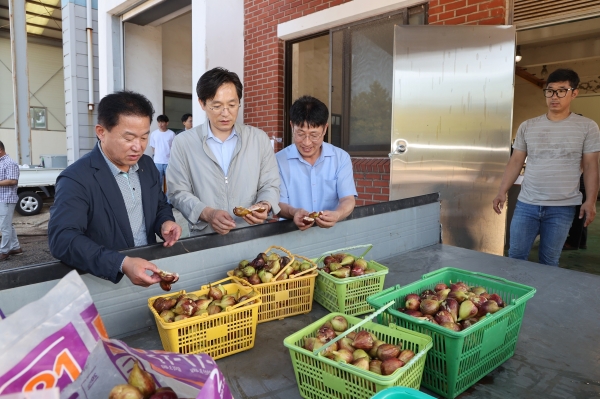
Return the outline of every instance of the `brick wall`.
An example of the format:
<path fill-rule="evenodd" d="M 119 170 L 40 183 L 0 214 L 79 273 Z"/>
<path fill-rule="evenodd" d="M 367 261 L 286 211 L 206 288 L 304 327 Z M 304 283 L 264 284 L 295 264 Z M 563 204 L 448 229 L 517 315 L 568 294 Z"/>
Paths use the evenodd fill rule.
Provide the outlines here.
<path fill-rule="evenodd" d="M 507 0 L 429 0 L 429 16 L 428 23 L 435 25 L 459 25 L 463 24 L 480 25 L 502 25 L 506 23 L 507 9 Z"/>
<path fill-rule="evenodd" d="M 277 37 L 277 25 L 281 23 L 320 11 L 349 1 L 351 0 L 244 0 L 245 18 L 244 30 L 245 40 L 244 83 L 244 119 L 245 123 L 262 129 L 270 135 L 276 137 L 283 137 L 284 69 L 284 44 Z M 275 143 L 276 152 L 282 148 L 281 143 Z"/>
<path fill-rule="evenodd" d="M 277 38 L 277 25 L 284 22 L 325 9 L 345 3 L 352 0 L 245 0 L 245 24 L 244 29 L 245 41 L 244 82 L 244 117 L 245 123 L 261 128 L 270 135 L 279 138 L 283 138 L 284 68 L 284 43 Z M 429 24 L 475 24 L 498 25 L 505 24 L 507 13 L 507 0 L 429 0 Z M 367 205 L 387 201 L 389 197 L 390 169 L 390 159 L 386 158 L 353 158 L 354 176 L 358 193 L 357 206 Z M 282 149 L 282 143 L 275 143 L 275 151 Z"/>

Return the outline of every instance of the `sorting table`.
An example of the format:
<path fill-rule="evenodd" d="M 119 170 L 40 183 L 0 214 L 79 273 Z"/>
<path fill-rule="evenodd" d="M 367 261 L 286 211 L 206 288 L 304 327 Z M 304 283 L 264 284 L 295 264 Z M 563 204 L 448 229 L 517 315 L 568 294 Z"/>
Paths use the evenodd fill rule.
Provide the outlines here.
<path fill-rule="evenodd" d="M 385 288 L 398 284 L 405 285 L 420 279 L 422 275 L 444 267 L 454 267 L 466 270 L 482 272 L 534 287 L 538 290 L 534 297 L 527 302 L 524 318 L 514 356 L 462 394 L 458 398 L 482 399 L 505 398 L 548 398 L 575 399 L 600 397 L 600 309 L 597 290 L 600 285 L 600 276 L 496 256 L 441 244 L 437 244 L 377 261 L 390 268 L 385 281 Z M 309 314 L 258 324 L 254 349 L 217 360 L 220 369 L 224 373 L 233 395 L 238 399 L 253 398 L 278 398 L 293 399 L 300 398 L 288 349 L 283 344 L 284 338 L 327 314 L 327 310 L 315 302 Z M 151 330 L 122 339 L 131 347 L 144 349 L 163 349 L 156 329 Z M 423 392 L 436 396 L 422 387 Z"/>

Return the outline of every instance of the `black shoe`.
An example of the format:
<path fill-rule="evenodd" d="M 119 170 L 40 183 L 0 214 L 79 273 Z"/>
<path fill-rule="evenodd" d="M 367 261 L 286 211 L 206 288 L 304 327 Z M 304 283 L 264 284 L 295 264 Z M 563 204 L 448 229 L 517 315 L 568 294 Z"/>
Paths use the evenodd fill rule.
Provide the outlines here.
<path fill-rule="evenodd" d="M 570 244 L 566 243 L 563 246 L 563 250 L 577 250 L 578 248 Z"/>

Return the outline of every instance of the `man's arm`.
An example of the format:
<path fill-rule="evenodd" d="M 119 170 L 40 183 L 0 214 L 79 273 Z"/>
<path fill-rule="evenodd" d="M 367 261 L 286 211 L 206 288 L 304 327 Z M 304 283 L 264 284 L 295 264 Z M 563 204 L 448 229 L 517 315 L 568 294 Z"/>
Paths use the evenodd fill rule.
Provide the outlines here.
<path fill-rule="evenodd" d="M 288 204 L 283 202 L 279 202 L 280 211 L 279 214 L 280 217 L 288 219 L 292 219 L 301 232 L 313 226 L 314 222 L 310 223 L 304 223 L 303 218 L 309 215 L 309 212 L 304 209 L 300 208 L 295 208 Z"/>
<path fill-rule="evenodd" d="M 496 213 L 500 215 L 506 200 L 506 196 L 509 189 L 513 185 L 520 173 L 524 164 L 527 154 L 525 151 L 514 149 L 511 157 L 504 172 L 497 196 L 493 199 L 493 208 Z"/>
<path fill-rule="evenodd" d="M 323 214 L 315 221 L 319 227 L 325 228 L 329 228 L 334 226 L 337 222 L 343 220 L 351 214 L 355 206 L 355 199 L 354 195 L 352 195 L 341 198 L 338 205 L 334 211 L 323 211 Z"/>
<path fill-rule="evenodd" d="M 267 135 L 261 131 L 264 136 L 259 141 L 261 147 L 260 150 L 261 157 L 260 164 L 260 175 L 258 185 L 259 188 L 257 192 L 257 202 L 266 202 L 269 204 L 274 215 L 279 214 L 280 184 L 280 179 L 278 167 L 274 152 Z"/>
<path fill-rule="evenodd" d="M 586 201 L 581 206 L 579 217 L 580 219 L 586 217 L 584 224 L 585 227 L 592 223 L 596 214 L 596 202 L 599 186 L 599 165 L 598 167 L 599 155 L 598 151 L 591 153 L 584 153 L 582 159 L 583 176 L 586 194 Z"/>
<path fill-rule="evenodd" d="M 8 179 L 0 181 L 0 186 L 13 186 L 18 184 L 18 180 L 11 179 Z"/>

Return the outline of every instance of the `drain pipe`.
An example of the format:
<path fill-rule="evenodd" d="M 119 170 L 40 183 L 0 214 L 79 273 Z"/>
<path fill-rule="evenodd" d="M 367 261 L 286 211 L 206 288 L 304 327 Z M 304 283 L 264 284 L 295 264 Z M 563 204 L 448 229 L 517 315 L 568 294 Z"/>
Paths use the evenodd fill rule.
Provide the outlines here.
<path fill-rule="evenodd" d="M 88 67 L 88 110 L 93 112 L 94 108 L 94 95 L 93 72 L 93 32 L 92 9 L 92 0 L 86 0 L 87 12 L 87 25 L 86 29 L 87 37 Z"/>

